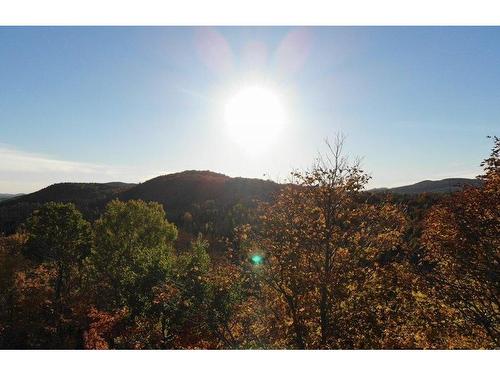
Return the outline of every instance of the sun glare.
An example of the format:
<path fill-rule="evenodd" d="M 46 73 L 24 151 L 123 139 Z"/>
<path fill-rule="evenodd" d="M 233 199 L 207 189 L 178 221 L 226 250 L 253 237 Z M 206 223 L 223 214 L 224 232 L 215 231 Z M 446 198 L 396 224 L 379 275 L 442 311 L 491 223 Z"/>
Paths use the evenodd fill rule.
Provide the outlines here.
<path fill-rule="evenodd" d="M 284 127 L 285 119 L 285 115 L 282 103 L 278 94 L 271 89 L 261 86 L 250 86 L 242 89 L 229 99 L 226 104 L 225 111 L 225 120 L 228 132 L 231 138 L 248 152 L 255 153 L 270 145 L 277 137 Z"/>

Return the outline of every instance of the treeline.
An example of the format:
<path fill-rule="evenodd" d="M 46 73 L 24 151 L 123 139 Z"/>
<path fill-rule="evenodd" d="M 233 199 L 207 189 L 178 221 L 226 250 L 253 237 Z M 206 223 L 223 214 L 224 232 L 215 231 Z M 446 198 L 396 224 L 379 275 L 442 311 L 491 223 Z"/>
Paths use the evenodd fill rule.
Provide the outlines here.
<path fill-rule="evenodd" d="M 9 235 L 15 233 L 34 210 L 51 201 L 62 203 L 74 203 L 85 219 L 92 222 L 99 218 L 108 203 L 115 198 L 123 201 L 134 200 L 154 201 L 162 204 L 168 221 L 173 223 L 179 228 L 179 237 L 176 243 L 176 247 L 188 248 L 191 239 L 201 232 L 211 243 L 211 248 L 224 249 L 223 245 L 219 246 L 219 239 L 232 236 L 235 227 L 252 221 L 251 215 L 259 201 L 269 201 L 273 195 L 281 186 L 273 182 L 256 179 L 234 178 L 208 171 L 186 171 L 178 173 L 160 176 L 139 184 L 109 183 L 60 183 L 52 185 L 33 193 L 25 195 L 0 203 L 0 232 Z"/>
<path fill-rule="evenodd" d="M 483 162 L 482 186 L 469 188 L 448 196 L 415 197 L 410 203 L 398 201 L 395 197 L 367 194 L 362 190 L 369 178 L 360 168 L 343 157 L 341 138 L 332 146 L 330 154 L 318 160 L 310 170 L 292 173 L 293 183 L 282 188 L 271 202 L 261 203 L 257 209 L 238 207 L 230 214 L 228 226 L 239 224 L 232 235 L 219 239 L 226 251 L 214 251 L 204 235 L 194 238 L 188 248 L 177 246 L 179 231 L 210 233 L 210 228 L 201 228 L 187 212 L 180 228 L 168 221 L 161 204 L 134 200 L 109 202 L 101 216 L 91 223 L 70 203 L 47 203 L 35 210 L 16 234 L 0 237 L 0 348 L 136 348 L 141 349 L 204 348 L 289 348 L 312 349 L 367 348 L 500 348 L 500 139 L 495 137 L 491 156 Z M 210 206 L 200 207 L 199 215 L 211 215 Z"/>

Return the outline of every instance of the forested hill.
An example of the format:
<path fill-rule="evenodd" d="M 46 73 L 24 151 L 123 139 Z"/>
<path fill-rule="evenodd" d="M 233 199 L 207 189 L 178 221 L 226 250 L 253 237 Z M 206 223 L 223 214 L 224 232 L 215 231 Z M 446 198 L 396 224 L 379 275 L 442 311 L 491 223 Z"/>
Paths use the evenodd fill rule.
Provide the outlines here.
<path fill-rule="evenodd" d="M 202 206 L 211 201 L 220 207 L 226 207 L 239 203 L 245 205 L 251 204 L 256 200 L 266 201 L 270 199 L 273 193 L 279 190 L 280 185 L 270 181 L 238 177 L 232 178 L 222 174 L 208 171 L 187 171 L 183 172 L 160 176 L 147 181 L 119 194 L 119 198 L 123 200 L 140 199 L 147 201 L 155 201 L 161 203 L 165 208 L 169 217 L 175 217 L 201 205 Z"/>
<path fill-rule="evenodd" d="M 60 183 L 54 184 L 33 193 L 23 195 L 11 200 L 9 203 L 11 204 L 19 202 L 44 203 L 52 201 L 63 202 L 69 202 L 90 201 L 105 199 L 131 187 L 135 186 L 135 184 L 131 184 L 119 182 L 112 182 L 108 183 Z"/>
<path fill-rule="evenodd" d="M 92 220 L 98 217 L 107 203 L 111 200 L 117 198 L 122 200 L 141 199 L 145 201 L 155 201 L 160 203 L 164 206 L 168 219 L 178 225 L 183 225 L 187 216 L 191 216 L 196 225 L 193 230 L 199 230 L 198 226 L 208 226 L 203 231 L 227 232 L 233 225 L 228 221 L 235 221 L 239 217 L 246 215 L 246 208 L 255 204 L 255 200 L 269 200 L 274 192 L 279 191 L 280 185 L 273 182 L 258 179 L 240 178 L 232 178 L 228 176 L 208 171 L 187 171 L 157 177 L 140 184 L 110 183 L 101 184 L 97 183 L 65 183 L 55 184 L 36 192 L 5 201 L 0 203 L 0 232 L 11 233 L 25 220 L 34 209 L 49 201 L 74 203 L 87 219 Z"/>
<path fill-rule="evenodd" d="M 116 197 L 118 193 L 135 185 L 119 182 L 111 182 L 109 183 L 60 183 L 54 184 L 33 193 L 22 195 L 0 202 L 0 233 L 8 234 L 13 233 L 20 224 L 25 221 L 32 211 L 47 202 L 75 203 L 78 209 L 89 219 L 95 219 L 105 206 L 107 202 Z"/>
<path fill-rule="evenodd" d="M 380 188 L 370 190 L 373 192 L 389 192 L 397 194 L 410 194 L 433 193 L 449 193 L 461 190 L 467 186 L 477 187 L 481 185 L 481 181 L 477 179 L 459 178 L 449 178 L 445 179 L 432 181 L 433 180 L 428 180 L 422 181 L 414 184 L 392 188 Z"/>
<path fill-rule="evenodd" d="M 217 236 L 229 234 L 235 225 L 248 220 L 248 209 L 255 206 L 256 201 L 269 201 L 282 185 L 270 181 L 238 177 L 234 178 L 210 171 L 191 171 L 159 176 L 140 184 L 129 184 L 120 182 L 100 183 L 60 183 L 49 186 L 36 192 L 15 197 L 0 202 L 0 233 L 10 234 L 38 207 L 47 202 L 73 202 L 89 221 L 96 219 L 109 201 L 116 198 L 123 200 L 140 199 L 146 201 L 155 201 L 162 204 L 167 214 L 168 220 L 193 233 L 199 231 Z M 388 189 L 372 189 L 371 193 L 384 192 L 414 195 L 422 193 L 446 193 L 455 191 L 469 185 L 476 186 L 480 184 L 479 180 L 455 178 L 436 181 L 424 181 L 411 185 Z"/>
<path fill-rule="evenodd" d="M 0 193 L 0 202 L 6 200 L 11 199 L 17 196 L 22 195 L 20 194 L 10 194 Z"/>

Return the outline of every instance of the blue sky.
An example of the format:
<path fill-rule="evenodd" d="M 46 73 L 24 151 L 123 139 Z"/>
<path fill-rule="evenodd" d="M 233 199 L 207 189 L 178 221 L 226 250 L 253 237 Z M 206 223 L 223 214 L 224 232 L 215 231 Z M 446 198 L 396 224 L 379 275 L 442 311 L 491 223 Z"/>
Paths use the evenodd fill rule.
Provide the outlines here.
<path fill-rule="evenodd" d="M 30 192 L 56 182 L 67 181 L 96 182 L 115 181 L 140 182 L 157 175 L 191 169 L 208 169 L 233 176 L 262 177 L 284 180 L 292 168 L 305 168 L 324 147 L 324 138 L 333 138 L 340 130 L 347 136 L 346 150 L 349 155 L 363 157 L 363 167 L 373 176 L 370 186 L 396 186 L 428 179 L 451 177 L 471 177 L 480 173 L 479 162 L 488 155 L 491 143 L 485 136 L 500 133 L 500 28 L 488 27 L 364 27 L 331 27 L 305 28 L 283 27 L 194 28 L 188 27 L 101 27 L 59 27 L 45 28 L 1 27 L 0 32 L 0 192 Z M 287 121 L 282 133 L 256 154 L 250 154 L 228 136 L 222 113 L 225 103 L 242 86 L 262 83 L 273 88 L 283 100 Z"/>

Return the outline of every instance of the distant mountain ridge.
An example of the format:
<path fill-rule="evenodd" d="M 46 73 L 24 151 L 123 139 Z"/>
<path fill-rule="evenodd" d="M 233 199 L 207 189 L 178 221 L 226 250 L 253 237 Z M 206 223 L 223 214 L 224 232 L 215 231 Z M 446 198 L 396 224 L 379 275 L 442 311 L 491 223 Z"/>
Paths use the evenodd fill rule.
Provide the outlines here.
<path fill-rule="evenodd" d="M 35 192 L 18 196 L 14 201 L 45 203 L 50 201 L 65 202 L 71 202 L 75 200 L 89 200 L 103 198 L 111 193 L 117 193 L 122 190 L 137 185 L 135 184 L 119 182 L 99 183 L 74 183 L 65 182 L 49 185 L 49 186 Z"/>
<path fill-rule="evenodd" d="M 458 178 L 448 178 L 440 180 L 425 180 L 414 184 L 391 188 L 378 188 L 369 190 L 372 192 L 389 192 L 397 194 L 410 194 L 433 193 L 450 193 L 461 190 L 465 187 L 469 186 L 474 187 L 479 187 L 482 183 L 480 179 Z"/>
<path fill-rule="evenodd" d="M 14 194 L 0 193 L 0 202 L 6 200 L 11 199 L 18 196 L 22 195 L 24 194 Z"/>
<path fill-rule="evenodd" d="M 49 202 L 74 203 L 88 219 L 95 219 L 110 200 L 117 196 L 120 191 L 136 185 L 119 182 L 112 182 L 110 183 L 60 183 L 54 184 L 33 193 L 20 195 L 0 202 L 0 233 L 10 233 L 14 232 L 18 225 L 23 222 L 33 211 L 45 203 Z"/>
<path fill-rule="evenodd" d="M 113 199 L 129 200 L 133 199 L 160 202 L 166 210 L 168 220 L 180 225 L 186 213 L 193 213 L 205 217 L 212 215 L 220 217 L 236 215 L 232 210 L 239 204 L 248 207 L 255 206 L 256 201 L 269 201 L 284 185 L 268 180 L 227 176 L 223 174 L 207 171 L 190 170 L 156 177 L 139 184 L 117 182 L 103 183 L 62 183 L 54 184 L 33 193 L 16 196 L 0 202 L 0 232 L 11 233 L 30 215 L 33 210 L 50 201 L 74 203 L 87 219 L 94 220 L 102 213 L 107 203 Z M 385 192 L 410 195 L 425 193 L 450 193 L 461 189 L 465 186 L 481 186 L 481 180 L 460 178 L 453 178 L 436 181 L 427 180 L 415 184 L 393 188 L 372 189 L 368 191 L 372 193 Z"/>
<path fill-rule="evenodd" d="M 0 232 L 10 233 L 31 214 L 33 210 L 45 203 L 52 201 L 65 203 L 70 202 L 74 203 L 87 219 L 93 220 L 99 216 L 108 202 L 115 198 L 123 200 L 138 199 L 159 202 L 164 206 L 168 220 L 178 224 L 182 222 L 182 217 L 186 212 L 207 210 L 216 211 L 220 214 L 231 210 L 236 204 L 253 205 L 258 200 L 268 201 L 273 194 L 280 189 L 281 185 L 271 181 L 239 177 L 235 178 L 209 171 L 195 171 L 191 170 L 177 173 L 159 176 L 139 184 L 111 183 L 62 183 L 51 185 L 38 191 L 15 198 L 0 203 Z"/>

